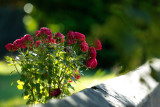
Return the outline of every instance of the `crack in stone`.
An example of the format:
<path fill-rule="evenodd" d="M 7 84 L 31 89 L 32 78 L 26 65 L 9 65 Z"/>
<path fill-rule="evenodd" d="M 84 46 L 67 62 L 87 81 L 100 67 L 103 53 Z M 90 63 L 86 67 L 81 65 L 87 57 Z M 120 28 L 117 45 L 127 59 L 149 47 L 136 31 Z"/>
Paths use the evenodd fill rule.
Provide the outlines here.
<path fill-rule="evenodd" d="M 113 97 L 114 98 L 119 101 L 127 107 L 135 107 L 132 103 L 128 101 L 130 104 L 131 105 L 126 105 L 126 103 L 125 103 L 114 96 L 110 94 L 105 90 L 101 88 L 99 88 L 95 86 L 91 87 L 92 89 L 97 90 L 101 90 L 106 93 Z M 118 94 L 116 94 L 118 93 L 112 90 L 118 97 L 122 97 Z M 106 97 L 106 96 L 105 95 L 105 97 Z"/>

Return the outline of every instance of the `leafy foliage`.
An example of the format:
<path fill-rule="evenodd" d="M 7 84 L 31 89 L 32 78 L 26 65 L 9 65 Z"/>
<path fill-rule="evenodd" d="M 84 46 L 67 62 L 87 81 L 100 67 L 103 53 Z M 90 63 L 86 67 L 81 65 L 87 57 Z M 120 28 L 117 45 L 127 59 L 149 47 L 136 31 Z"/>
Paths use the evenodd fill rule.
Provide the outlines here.
<path fill-rule="evenodd" d="M 27 104 L 46 103 L 49 99 L 54 98 L 61 98 L 68 95 L 71 95 L 69 89 L 73 89 L 74 91 L 74 88 L 71 84 L 72 81 L 76 81 L 81 77 L 81 73 L 83 75 L 81 70 L 88 67 L 88 68 L 92 68 L 93 63 L 94 65 L 94 69 L 97 64 L 97 60 L 96 62 L 90 62 L 89 65 L 85 65 L 85 61 L 88 59 L 92 59 L 92 55 L 91 57 L 90 54 L 95 54 L 94 57 L 95 61 L 96 53 L 96 52 L 92 53 L 94 52 L 88 50 L 88 44 L 85 42 L 85 44 L 81 46 L 81 42 L 85 41 L 85 36 L 81 33 L 71 32 L 67 34 L 66 41 L 64 41 L 64 35 L 60 33 L 56 33 L 52 35 L 50 29 L 42 27 L 40 31 L 37 31 L 34 37 L 30 36 L 32 35 L 27 34 L 23 37 L 14 41 L 13 44 L 10 43 L 5 46 L 7 50 L 11 52 L 18 51 L 19 55 L 14 58 L 7 56 L 5 57 L 7 61 L 11 64 L 15 66 L 16 70 L 12 72 L 16 72 L 20 74 L 20 79 L 16 82 L 18 83 L 17 88 L 20 90 L 24 89 L 23 90 L 25 91 L 21 94 L 23 95 L 25 99 L 28 99 Z M 21 72 L 17 70 L 17 66 L 18 64 L 21 68 Z M 101 49 L 101 44 L 99 41 L 98 48 L 96 49 Z M 75 42 L 71 44 L 72 43 L 68 42 L 73 40 Z M 76 37 L 74 38 L 69 38 L 71 36 Z M 12 86 L 15 80 L 11 83 Z M 79 35 L 74 35 L 77 34 Z"/>

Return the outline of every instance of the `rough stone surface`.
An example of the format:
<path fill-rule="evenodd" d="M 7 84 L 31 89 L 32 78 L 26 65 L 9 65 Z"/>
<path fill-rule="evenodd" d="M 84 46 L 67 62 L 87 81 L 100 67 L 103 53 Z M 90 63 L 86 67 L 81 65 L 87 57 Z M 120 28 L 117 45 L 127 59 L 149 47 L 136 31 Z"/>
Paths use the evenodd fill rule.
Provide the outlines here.
<path fill-rule="evenodd" d="M 152 64 L 147 63 L 133 71 L 129 72 L 128 74 L 124 75 L 108 80 L 103 83 L 90 88 L 88 88 L 77 93 L 71 96 L 65 97 L 64 99 L 58 100 L 53 100 L 49 101 L 49 103 L 42 105 L 38 105 L 35 107 L 160 107 L 160 92 L 159 77 L 158 79 L 160 72 L 159 74 L 160 68 L 160 60 L 158 59 L 154 59 Z"/>

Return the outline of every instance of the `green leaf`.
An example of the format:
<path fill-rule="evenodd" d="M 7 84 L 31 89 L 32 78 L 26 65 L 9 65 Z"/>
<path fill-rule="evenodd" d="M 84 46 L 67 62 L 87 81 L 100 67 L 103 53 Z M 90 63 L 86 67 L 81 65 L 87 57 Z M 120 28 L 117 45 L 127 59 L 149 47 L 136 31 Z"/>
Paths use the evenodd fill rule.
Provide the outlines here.
<path fill-rule="evenodd" d="M 75 90 L 73 86 L 69 83 L 68 82 L 67 87 L 72 89 Z"/>
<path fill-rule="evenodd" d="M 38 82 L 36 85 L 36 89 L 39 94 L 40 91 L 40 84 Z"/>
<path fill-rule="evenodd" d="M 37 86 L 33 83 L 31 83 L 31 86 L 33 87 Z"/>
<path fill-rule="evenodd" d="M 31 102 L 29 99 L 26 103 L 26 105 L 30 104 Z"/>
<path fill-rule="evenodd" d="M 66 95 L 70 95 L 71 94 L 69 90 L 67 89 L 69 88 L 65 88 L 64 91 L 64 92 Z"/>
<path fill-rule="evenodd" d="M 24 94 L 25 95 L 27 96 L 29 94 L 28 91 L 25 91 Z"/>
<path fill-rule="evenodd" d="M 38 99 L 41 99 L 42 98 L 42 94 L 40 92 L 38 95 Z"/>
<path fill-rule="evenodd" d="M 11 57 L 7 56 L 5 56 L 5 59 L 9 62 L 11 62 L 13 59 Z"/>
<path fill-rule="evenodd" d="M 45 102 L 49 102 L 48 101 L 50 98 L 46 96 L 45 98 Z"/>
<path fill-rule="evenodd" d="M 15 73 L 14 69 L 12 72 L 11 70 L 10 77 L 13 73 L 14 71 Z"/>
<path fill-rule="evenodd" d="M 23 88 L 23 86 L 21 85 L 17 85 L 17 88 L 20 90 L 24 89 Z"/>
<path fill-rule="evenodd" d="M 11 83 L 11 87 L 13 85 L 16 79 L 14 79 Z"/>
<path fill-rule="evenodd" d="M 7 64 L 10 66 L 15 65 L 13 63 L 9 63 L 11 64 Z"/>
<path fill-rule="evenodd" d="M 20 81 L 25 81 L 27 79 L 25 75 L 21 75 Z"/>
<path fill-rule="evenodd" d="M 29 81 L 28 79 L 27 81 L 25 81 L 24 87 L 26 87 L 28 85 Z"/>
<path fill-rule="evenodd" d="M 25 86 L 25 90 L 30 90 L 30 86 L 26 85 L 28 86 Z"/>

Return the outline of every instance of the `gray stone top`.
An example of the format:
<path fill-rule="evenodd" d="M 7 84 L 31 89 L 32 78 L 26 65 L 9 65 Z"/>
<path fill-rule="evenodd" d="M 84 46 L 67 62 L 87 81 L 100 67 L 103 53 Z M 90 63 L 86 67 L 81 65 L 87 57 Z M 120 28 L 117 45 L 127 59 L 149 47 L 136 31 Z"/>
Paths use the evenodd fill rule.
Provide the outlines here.
<path fill-rule="evenodd" d="M 83 90 L 70 96 L 66 97 L 62 99 L 55 99 L 51 100 L 46 104 L 36 105 L 36 107 L 160 107 L 160 91 L 159 80 L 160 72 L 159 74 L 160 68 L 160 60 L 158 59 L 153 59 L 153 60 L 152 64 L 147 63 L 138 68 L 134 71 L 132 71 L 126 74 L 106 81 L 98 85 Z"/>

